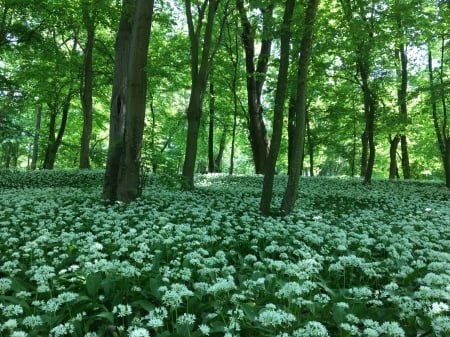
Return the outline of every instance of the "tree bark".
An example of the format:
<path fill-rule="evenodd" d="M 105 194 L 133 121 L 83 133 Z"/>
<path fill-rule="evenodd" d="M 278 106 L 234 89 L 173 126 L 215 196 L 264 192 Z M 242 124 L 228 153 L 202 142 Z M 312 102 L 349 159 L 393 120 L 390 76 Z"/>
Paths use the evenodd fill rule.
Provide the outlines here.
<path fill-rule="evenodd" d="M 364 177 L 364 184 L 370 184 L 371 182 L 373 171 L 375 156 L 374 130 L 375 122 L 375 117 L 376 103 L 374 95 L 369 86 L 369 68 L 367 64 L 368 60 L 364 60 L 360 58 L 358 61 L 358 70 L 360 74 L 362 83 L 361 86 L 363 93 L 364 105 L 365 127 L 362 139 L 363 147 L 363 155 L 366 145 L 368 150 L 367 163 L 364 168 L 365 162 L 362 162 L 362 172 L 365 168 Z"/>
<path fill-rule="evenodd" d="M 31 164 L 30 166 L 31 170 L 36 170 L 37 166 L 38 155 L 39 149 L 39 142 L 41 126 L 42 114 L 43 108 L 42 104 L 39 104 L 37 109 L 36 122 L 34 136 L 33 143 L 33 147 Z"/>
<path fill-rule="evenodd" d="M 90 142 L 92 135 L 93 113 L 93 52 L 95 37 L 95 18 L 91 17 L 90 9 L 88 4 L 84 3 L 82 8 L 84 24 L 87 30 L 87 38 L 85 50 L 83 74 L 81 84 L 81 100 L 83 112 L 83 127 L 81 141 L 79 169 L 90 169 Z"/>
<path fill-rule="evenodd" d="M 411 177 L 407 138 L 405 134 L 405 131 L 407 123 L 407 95 L 408 75 L 408 71 L 407 66 L 408 62 L 405 45 L 404 43 L 400 43 L 398 51 L 398 55 L 400 62 L 401 66 L 401 70 L 400 87 L 398 91 L 399 113 L 402 126 L 402 131 L 400 135 L 401 151 L 402 155 L 401 160 L 403 175 L 404 179 L 410 179 Z M 400 19 L 399 24 L 400 28 L 403 28 Z"/>
<path fill-rule="evenodd" d="M 62 106 L 62 113 L 61 120 L 56 137 L 55 138 L 56 128 L 56 120 L 59 110 L 55 103 L 55 105 L 50 106 L 51 112 L 50 120 L 49 125 L 49 133 L 46 151 L 45 152 L 43 167 L 45 169 L 53 169 L 56 159 L 57 152 L 62 142 L 63 137 L 67 123 L 68 115 L 73 94 L 70 89 L 66 97 Z"/>
<path fill-rule="evenodd" d="M 397 153 L 397 148 L 400 141 L 400 136 L 396 135 L 392 139 L 390 135 L 389 137 L 390 149 L 390 156 L 389 175 L 389 179 L 397 179 L 398 177 Z"/>
<path fill-rule="evenodd" d="M 126 98 L 126 105 L 128 109 L 126 114 L 122 160 L 119 170 L 117 192 L 118 200 L 128 203 L 134 200 L 141 195 L 142 189 L 140 172 L 142 140 L 145 120 L 147 82 L 147 74 L 146 70 L 153 12 L 154 0 L 136 0 L 136 4 L 132 30 Z"/>
<path fill-rule="evenodd" d="M 265 8 L 261 8 L 263 15 L 263 29 L 261 43 L 261 48 L 258 57 L 257 65 L 255 65 L 255 44 L 254 31 L 245 11 L 243 0 L 237 0 L 236 5 L 238 9 L 243 31 L 241 36 L 245 52 L 247 96 L 249 123 L 249 138 L 252 151 L 256 174 L 265 174 L 265 162 L 269 149 L 270 142 L 267 133 L 263 117 L 263 109 L 261 99 L 262 92 L 268 67 L 268 62 L 270 57 L 272 40 L 270 36 L 271 28 L 269 22 L 271 20 L 273 11 L 272 3 Z"/>
<path fill-rule="evenodd" d="M 308 67 L 312 51 L 312 47 L 313 29 L 319 0 L 309 0 L 305 15 L 304 31 L 300 47 L 300 52 L 296 88 L 295 125 L 295 129 L 293 145 L 293 160 L 281 206 L 281 213 L 288 214 L 293 210 L 297 195 L 298 184 L 301 172 L 301 163 L 303 159 L 304 142 L 305 138 L 307 82 Z"/>
<path fill-rule="evenodd" d="M 128 67 L 130 56 L 130 51 L 132 31 L 132 19 L 135 0 L 123 0 L 120 22 L 115 44 L 115 59 L 110 114 L 110 121 L 109 140 L 108 155 L 105 174 L 103 190 L 103 198 L 108 201 L 113 202 L 117 200 L 117 192 L 119 169 L 122 158 L 124 138 L 125 120 L 127 109 L 125 98 L 127 90 Z"/>
<path fill-rule="evenodd" d="M 213 0 L 205 1 L 199 10 L 198 17 L 197 27 L 194 27 L 194 21 L 192 15 L 191 0 L 185 0 L 186 13 L 188 24 L 188 29 L 191 46 L 191 91 L 187 114 L 188 127 L 184 162 L 182 175 L 185 179 L 184 189 L 194 189 L 194 176 L 197 152 L 199 130 L 202 113 L 202 106 L 212 60 L 213 57 L 211 52 L 212 46 L 212 38 L 215 18 L 219 2 L 219 0 Z M 203 36 L 201 36 L 202 31 L 203 17 L 208 6 L 208 11 L 206 24 Z"/>
<path fill-rule="evenodd" d="M 211 77 L 210 79 L 209 94 L 209 122 L 208 145 L 208 172 L 212 173 L 215 172 L 214 148 L 214 129 L 215 109 L 214 84 Z"/>
<path fill-rule="evenodd" d="M 269 151 L 265 164 L 265 168 L 262 192 L 260 203 L 260 210 L 262 214 L 270 214 L 271 203 L 273 195 L 273 187 L 275 170 L 281 144 L 284 115 L 284 111 L 287 87 L 287 82 L 289 66 L 289 60 L 291 33 L 290 28 L 295 5 L 295 0 L 287 0 L 286 2 L 282 25 L 281 29 L 280 62 L 277 80 L 277 86 L 275 96 L 272 139 Z"/>

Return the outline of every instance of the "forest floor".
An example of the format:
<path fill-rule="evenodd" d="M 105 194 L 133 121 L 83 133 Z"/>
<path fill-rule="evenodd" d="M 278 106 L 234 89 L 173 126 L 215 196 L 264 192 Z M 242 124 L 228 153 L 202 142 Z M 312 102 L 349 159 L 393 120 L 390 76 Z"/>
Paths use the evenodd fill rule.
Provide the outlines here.
<path fill-rule="evenodd" d="M 295 211 L 286 217 L 262 217 L 258 211 L 262 180 L 259 176 L 206 175 L 197 177 L 196 191 L 184 192 L 169 184 L 167 178 L 151 177 L 142 197 L 132 204 L 105 205 L 100 198 L 102 184 L 73 173 L 61 177 L 51 173 L 41 173 L 41 178 L 9 177 L 9 184 L 2 177 L 0 204 L 0 336 L 143 336 L 275 336 L 280 337 L 313 336 L 450 336 L 450 192 L 442 183 L 411 181 L 376 181 L 370 186 L 363 185 L 359 179 L 341 178 L 305 178 L 301 180 L 299 198 Z M 274 204 L 278 206 L 284 187 L 285 177 L 277 177 Z"/>

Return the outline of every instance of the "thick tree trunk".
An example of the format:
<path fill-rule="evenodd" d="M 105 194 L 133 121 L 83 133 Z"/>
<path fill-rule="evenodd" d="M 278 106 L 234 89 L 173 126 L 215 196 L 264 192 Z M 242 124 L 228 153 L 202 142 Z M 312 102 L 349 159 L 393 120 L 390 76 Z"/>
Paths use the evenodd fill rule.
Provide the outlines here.
<path fill-rule="evenodd" d="M 296 117 L 295 124 L 295 131 L 293 145 L 293 154 L 294 156 L 289 174 L 288 180 L 281 206 L 281 213 L 288 214 L 293 210 L 297 195 L 298 184 L 301 172 L 301 165 L 303 158 L 306 122 L 306 104 L 308 67 L 311 56 L 312 48 L 313 29 L 319 0 L 309 0 L 305 15 L 304 31 L 300 47 L 300 53 L 297 77 L 296 92 L 297 92 L 295 113 Z"/>
<path fill-rule="evenodd" d="M 127 109 L 125 99 L 127 88 L 127 82 L 128 66 L 129 62 L 132 30 L 132 25 L 131 25 L 135 0 L 123 0 L 120 22 L 115 44 L 115 58 L 113 82 L 110 112 L 110 121 L 109 140 L 108 155 L 103 190 L 103 198 L 108 201 L 112 202 L 117 200 L 117 192 L 119 168 L 122 158 L 124 138 L 125 120 Z"/>
<path fill-rule="evenodd" d="M 368 159 L 369 148 L 368 145 L 368 136 L 366 131 L 364 131 L 361 135 L 361 152 L 360 171 L 360 175 L 361 177 L 365 177 L 367 171 Z"/>
<path fill-rule="evenodd" d="M 267 133 L 263 117 L 263 109 L 261 101 L 262 90 L 265 80 L 265 76 L 267 72 L 271 49 L 272 38 L 270 36 L 271 28 L 269 23 L 272 19 L 273 5 L 261 9 L 263 16 L 263 28 L 260 52 L 258 56 L 257 66 L 255 63 L 255 46 L 254 31 L 245 11 L 243 0 L 237 0 L 236 5 L 238 9 L 243 31 L 242 32 L 242 40 L 245 52 L 247 96 L 249 123 L 249 138 L 252 151 L 256 174 L 265 174 L 265 162 L 269 149 L 270 142 Z"/>
<path fill-rule="evenodd" d="M 52 109 L 49 126 L 49 135 L 46 149 L 45 154 L 43 166 L 44 169 L 53 169 L 56 159 L 57 152 L 62 142 L 62 140 L 65 130 L 67 122 L 71 99 L 72 99 L 73 94 L 71 91 L 67 96 L 63 104 L 62 109 L 62 113 L 60 125 L 58 131 L 57 135 L 55 138 L 56 128 L 56 119 L 58 111 L 56 106 Z"/>
<path fill-rule="evenodd" d="M 81 87 L 81 100 L 83 111 L 83 128 L 81 140 L 80 158 L 79 167 L 81 169 L 86 169 L 90 168 L 90 142 L 92 135 L 93 113 L 93 52 L 95 37 L 95 26 L 92 18 L 90 18 L 89 8 L 85 6 L 83 8 L 83 16 L 87 30 L 87 39 L 84 58 L 84 68 Z"/>
<path fill-rule="evenodd" d="M 402 156 L 401 159 L 403 175 L 404 179 L 409 179 L 411 178 L 411 174 L 409 156 L 408 146 L 407 139 L 406 135 L 401 135 L 400 140 L 401 148 L 401 152 Z"/>
<path fill-rule="evenodd" d="M 389 176 L 389 179 L 397 179 L 398 177 L 397 153 L 397 148 L 400 141 L 400 136 L 396 135 L 394 136 L 396 137 L 392 138 L 389 135 L 390 151 L 389 150 L 390 155 Z"/>
<path fill-rule="evenodd" d="M 266 215 L 270 213 L 271 204 L 273 193 L 273 187 L 275 170 L 281 144 L 284 115 L 284 111 L 287 87 L 291 33 L 290 28 L 295 5 L 295 0 L 287 0 L 286 2 L 281 31 L 280 63 L 277 80 L 277 86 L 275 96 L 272 139 L 268 155 L 265 164 L 265 172 L 260 203 L 260 211 Z"/>
<path fill-rule="evenodd" d="M 182 175 L 186 179 L 184 189 L 194 189 L 194 175 L 197 152 L 197 146 L 203 101 L 213 56 L 211 52 L 212 46 L 213 27 L 219 0 L 213 0 L 205 1 L 199 10 L 197 27 L 194 27 L 194 21 L 192 15 L 191 0 L 185 0 L 186 12 L 190 42 L 191 42 L 191 81 L 192 79 L 190 99 L 187 114 L 188 127 L 184 162 Z M 203 36 L 201 35 L 204 14 L 208 6 L 208 11 L 206 23 Z"/>
<path fill-rule="evenodd" d="M 128 109 L 126 116 L 124 138 L 124 144 L 122 158 L 122 162 L 119 168 L 117 195 L 118 200 L 128 203 L 136 199 L 141 194 L 142 189 L 140 173 L 142 140 L 145 120 L 147 82 L 147 74 L 146 70 L 151 27 L 153 12 L 154 0 L 136 0 L 136 4 L 132 30 L 132 37 L 130 49 L 130 54 L 126 98 L 126 105 Z"/>
<path fill-rule="evenodd" d="M 444 163 L 445 179 L 447 189 L 448 188 L 450 188 L 450 137 L 447 137 L 445 141 L 445 150 L 443 159 Z"/>
<path fill-rule="evenodd" d="M 31 170 L 36 170 L 39 150 L 39 142 L 41 126 L 42 114 L 43 108 L 42 104 L 39 104 L 37 109 L 36 122 L 34 136 L 33 143 L 33 147 L 31 164 L 30 166 Z"/>

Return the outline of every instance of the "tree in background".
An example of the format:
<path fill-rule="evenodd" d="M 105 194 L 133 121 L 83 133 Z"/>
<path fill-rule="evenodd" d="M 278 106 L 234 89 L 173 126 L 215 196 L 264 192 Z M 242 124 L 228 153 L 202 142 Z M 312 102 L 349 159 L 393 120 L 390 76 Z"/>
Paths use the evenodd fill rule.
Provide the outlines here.
<path fill-rule="evenodd" d="M 298 64 L 296 88 L 296 95 L 294 111 L 295 113 L 295 132 L 293 133 L 294 139 L 292 143 L 293 149 L 293 161 L 288 174 L 288 179 L 281 205 L 281 213 L 288 214 L 293 210 L 297 196 L 298 186 L 302 166 L 304 145 L 306 126 L 306 104 L 308 76 L 308 68 L 311 56 L 313 43 L 313 32 L 319 0 L 309 0 L 305 14 L 305 19 L 303 34 L 300 46 L 300 55 L 298 58 Z"/>
<path fill-rule="evenodd" d="M 262 191 L 260 203 L 260 209 L 263 214 L 269 214 L 272 199 L 275 170 L 281 143 L 284 117 L 285 102 L 286 96 L 290 54 L 291 32 L 291 24 L 295 6 L 295 0 L 286 0 L 283 18 L 280 30 L 280 60 L 274 106 L 273 129 L 271 144 L 265 164 L 265 171 Z"/>
<path fill-rule="evenodd" d="M 194 176 L 197 153 L 199 128 L 202 115 L 204 97 L 214 56 L 220 44 L 220 37 L 222 33 L 222 29 L 227 15 L 226 4 L 224 11 L 218 39 L 214 43 L 213 39 L 214 33 L 214 23 L 220 0 L 209 0 L 197 5 L 196 10 L 197 16 L 194 21 L 193 10 L 193 3 L 189 0 L 185 0 L 185 6 L 191 54 L 191 89 L 189 103 L 186 113 L 187 117 L 188 126 L 183 169 L 183 176 L 186 180 L 186 184 L 185 188 L 190 189 L 194 188 Z M 206 22 L 203 21 L 206 14 Z"/>
<path fill-rule="evenodd" d="M 268 68 L 271 51 L 271 47 L 273 38 L 271 33 L 272 25 L 274 5 L 269 2 L 259 8 L 262 14 L 261 49 L 257 57 L 255 47 L 256 41 L 256 27 L 251 24 L 243 0 L 236 0 L 236 6 L 239 12 L 242 29 L 241 36 L 245 52 L 245 62 L 247 75 L 246 79 L 247 91 L 248 120 L 249 138 L 253 156 L 253 160 L 256 174 L 264 174 L 265 170 L 265 162 L 269 149 L 270 143 L 263 117 L 262 94 Z M 257 61 L 255 65 L 255 57 Z"/>

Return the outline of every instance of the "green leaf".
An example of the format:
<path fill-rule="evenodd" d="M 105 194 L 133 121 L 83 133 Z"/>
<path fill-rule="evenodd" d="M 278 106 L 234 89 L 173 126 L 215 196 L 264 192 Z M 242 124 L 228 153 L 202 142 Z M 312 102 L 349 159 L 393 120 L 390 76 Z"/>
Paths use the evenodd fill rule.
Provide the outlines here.
<path fill-rule="evenodd" d="M 103 278 L 101 272 L 95 272 L 97 273 L 89 274 L 86 278 L 86 287 L 88 295 L 92 297 L 97 297 L 101 282 Z"/>

